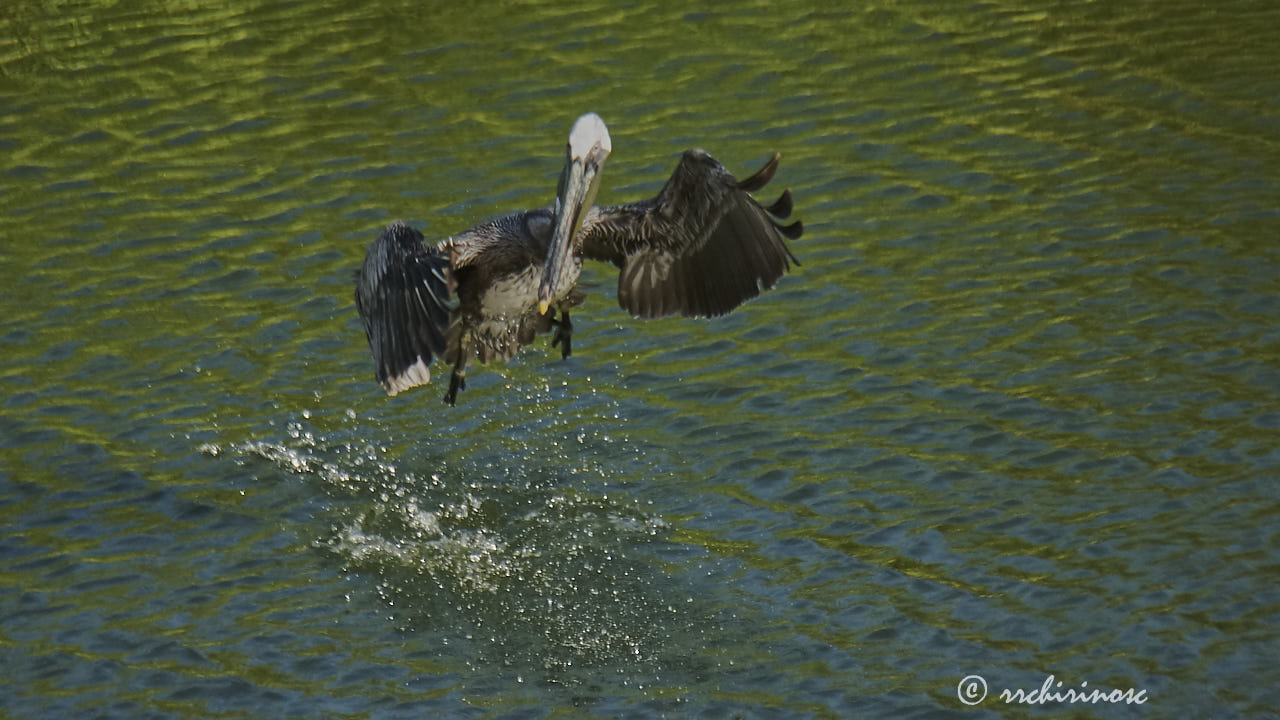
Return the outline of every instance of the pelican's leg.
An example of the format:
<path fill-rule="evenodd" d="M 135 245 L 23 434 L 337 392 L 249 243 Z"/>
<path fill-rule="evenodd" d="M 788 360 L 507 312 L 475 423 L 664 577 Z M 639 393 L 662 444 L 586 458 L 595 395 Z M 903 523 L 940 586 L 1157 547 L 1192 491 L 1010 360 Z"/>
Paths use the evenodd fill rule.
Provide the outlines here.
<path fill-rule="evenodd" d="M 455 406 L 458 391 L 466 389 L 466 382 L 465 378 L 467 362 L 471 355 L 470 341 L 471 337 L 469 332 L 464 330 L 459 342 L 457 355 L 453 360 L 453 365 L 448 389 L 444 397 L 444 402 L 450 406 Z"/>
<path fill-rule="evenodd" d="M 461 366 L 454 366 L 451 374 L 449 387 L 444 398 L 444 402 L 451 407 L 456 405 L 457 391 L 466 389 L 465 368 Z"/>
<path fill-rule="evenodd" d="M 551 321 L 555 328 L 552 340 L 552 347 L 561 346 L 562 352 L 562 359 L 567 359 L 571 354 L 571 339 L 573 327 L 570 318 L 569 311 L 565 308 L 561 308 L 561 319 Z"/>

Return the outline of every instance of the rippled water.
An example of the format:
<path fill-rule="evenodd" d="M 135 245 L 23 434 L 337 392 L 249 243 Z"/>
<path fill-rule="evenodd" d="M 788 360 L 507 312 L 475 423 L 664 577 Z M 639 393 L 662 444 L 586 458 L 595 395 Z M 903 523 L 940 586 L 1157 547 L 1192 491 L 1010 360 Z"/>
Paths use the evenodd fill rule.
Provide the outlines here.
<path fill-rule="evenodd" d="M 1050 673 L 1067 688 L 1144 689 L 1145 706 L 1046 702 L 1031 714 L 1080 717 L 1273 716 L 1280 705 L 1280 491 L 1280 86 L 1273 3 L 897 3 L 850 12 L 795 3 L 684 7 L 494 3 L 478 7 L 305 2 L 211 11 L 199 3 L 75 3 L 0 8 L 0 299 L 0 573 L 0 714 L 10 717 L 802 717 L 993 715 L 1008 712 L 999 691 L 1039 688 Z M 738 172 L 751 172 L 776 149 L 808 232 L 792 246 L 803 263 L 774 290 L 722 320 L 630 321 L 615 305 L 611 273 L 596 267 L 569 362 L 539 344 L 507 367 L 475 372 L 458 408 L 445 409 L 436 386 L 388 400 L 378 389 L 351 299 L 351 274 L 380 225 L 399 216 L 439 238 L 497 213 L 549 202 L 568 125 L 588 108 L 607 119 L 615 142 L 601 202 L 627 201 L 657 190 L 684 147 L 701 145 Z M 976 673 L 990 690 L 975 709 L 962 704 L 957 683 Z"/>

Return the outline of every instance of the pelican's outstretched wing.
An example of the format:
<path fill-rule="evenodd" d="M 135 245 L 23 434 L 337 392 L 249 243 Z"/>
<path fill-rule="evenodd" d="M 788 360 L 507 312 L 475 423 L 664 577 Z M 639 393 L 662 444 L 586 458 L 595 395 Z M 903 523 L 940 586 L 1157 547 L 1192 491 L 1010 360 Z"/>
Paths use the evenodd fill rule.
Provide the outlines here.
<path fill-rule="evenodd" d="M 443 252 L 424 246 L 422 234 L 401 221 L 394 221 L 385 227 L 368 250 L 363 266 L 356 273 L 355 302 L 376 364 L 376 377 L 390 396 L 430 381 L 429 364 L 434 356 L 442 356 L 446 348 L 446 335 L 451 319 L 451 275 L 448 257 Z"/>
<path fill-rule="evenodd" d="M 637 317 L 654 318 L 672 315 L 697 316 L 721 316 L 774 284 L 796 259 L 783 238 L 798 238 L 804 230 L 800 221 L 784 226 L 772 218 L 785 219 L 793 208 L 789 189 L 766 209 L 747 193 L 762 188 L 772 177 L 780 160 L 776 153 L 760 171 L 739 183 L 722 165 L 703 150 L 687 150 L 669 180 L 655 198 L 632 204 L 590 209 L 581 225 L 583 255 L 592 259 L 610 261 L 619 266 L 618 299 L 621 307 Z"/>

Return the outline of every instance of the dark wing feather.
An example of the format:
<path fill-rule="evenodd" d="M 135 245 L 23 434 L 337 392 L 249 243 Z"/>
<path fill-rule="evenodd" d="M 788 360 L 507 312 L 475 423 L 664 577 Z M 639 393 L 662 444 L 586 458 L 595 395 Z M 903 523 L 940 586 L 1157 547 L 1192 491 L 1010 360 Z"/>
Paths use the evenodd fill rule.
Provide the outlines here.
<path fill-rule="evenodd" d="M 446 336 L 454 303 L 451 297 L 451 276 L 449 259 L 443 252 L 424 246 L 422 234 L 403 222 L 395 221 L 384 228 L 369 249 L 362 267 L 356 273 L 355 301 L 375 362 L 377 379 L 390 395 L 430 381 L 428 366 L 434 357 L 443 355 L 446 348 Z"/>
<path fill-rule="evenodd" d="M 635 317 L 652 318 L 674 315 L 695 316 L 721 316 L 774 284 L 795 260 L 783 237 L 798 238 L 804 229 L 799 221 L 783 227 L 770 216 L 785 219 L 793 208 L 789 190 L 766 209 L 747 193 L 765 187 L 777 169 L 779 157 L 775 154 L 761 170 L 739 183 L 719 162 L 700 149 L 687 150 L 669 180 L 654 199 L 628 205 L 591 209 L 582 224 L 583 254 L 589 258 L 613 262 L 621 268 L 618 284 L 618 303 Z"/>

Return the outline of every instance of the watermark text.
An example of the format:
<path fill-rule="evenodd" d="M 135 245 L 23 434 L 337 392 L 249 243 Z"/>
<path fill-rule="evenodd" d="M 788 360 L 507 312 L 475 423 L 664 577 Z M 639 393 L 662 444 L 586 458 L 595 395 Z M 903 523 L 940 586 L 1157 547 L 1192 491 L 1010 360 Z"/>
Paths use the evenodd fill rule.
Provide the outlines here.
<path fill-rule="evenodd" d="M 1095 704 L 1102 703 L 1143 705 L 1149 700 L 1147 690 L 1131 688 L 1123 689 L 1090 687 L 1087 680 L 1080 682 L 1078 686 L 1065 686 L 1050 673 L 1040 686 L 1032 688 L 1004 688 L 996 696 L 1006 704 L 1018 704 L 1039 705 L 1063 703 L 1076 703 Z M 962 704 L 973 706 L 983 702 L 988 696 L 988 684 L 982 676 L 973 674 L 963 677 L 957 686 L 957 696 Z"/>

